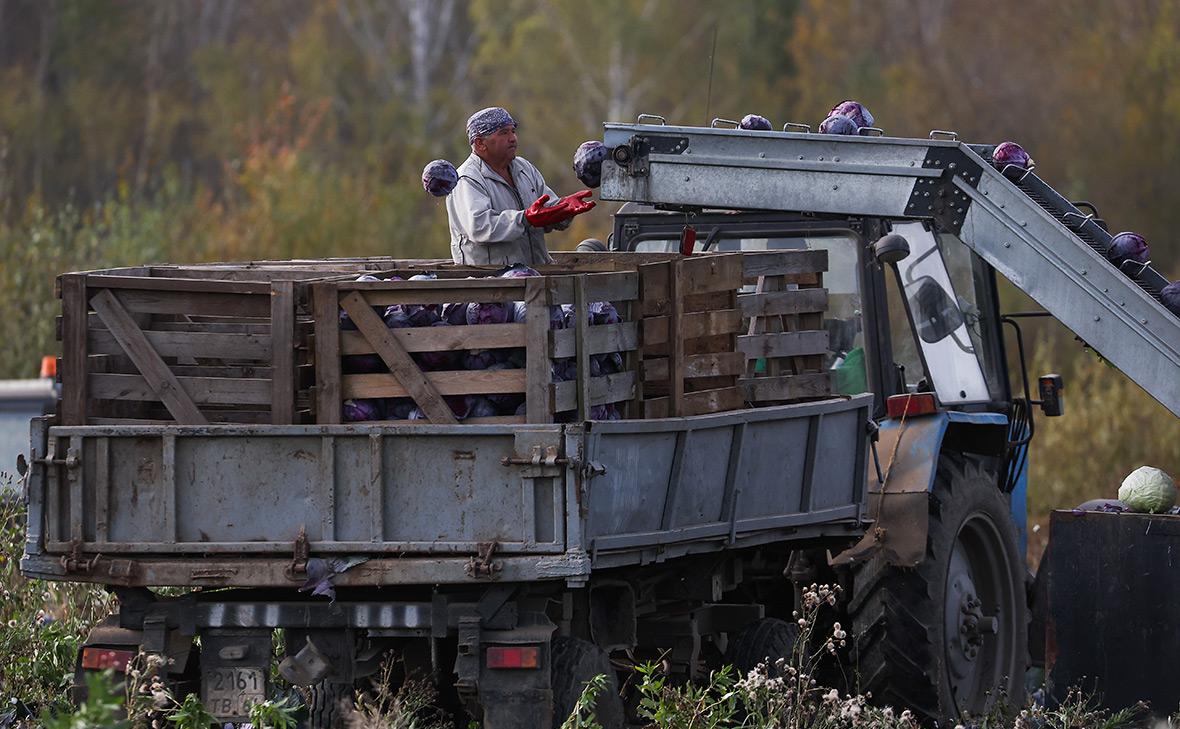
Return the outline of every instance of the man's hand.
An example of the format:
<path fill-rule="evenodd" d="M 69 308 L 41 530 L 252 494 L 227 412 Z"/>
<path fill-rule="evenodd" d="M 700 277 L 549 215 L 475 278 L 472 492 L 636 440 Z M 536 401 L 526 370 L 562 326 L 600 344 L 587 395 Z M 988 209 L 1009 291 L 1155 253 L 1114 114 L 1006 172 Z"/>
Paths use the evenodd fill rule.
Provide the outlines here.
<path fill-rule="evenodd" d="M 543 228 L 559 224 L 568 220 L 595 207 L 595 201 L 585 199 L 592 195 L 592 191 L 587 189 L 559 199 L 553 206 L 545 207 L 549 199 L 549 195 L 543 195 L 524 211 L 524 216 L 527 222 L 534 227 Z"/>

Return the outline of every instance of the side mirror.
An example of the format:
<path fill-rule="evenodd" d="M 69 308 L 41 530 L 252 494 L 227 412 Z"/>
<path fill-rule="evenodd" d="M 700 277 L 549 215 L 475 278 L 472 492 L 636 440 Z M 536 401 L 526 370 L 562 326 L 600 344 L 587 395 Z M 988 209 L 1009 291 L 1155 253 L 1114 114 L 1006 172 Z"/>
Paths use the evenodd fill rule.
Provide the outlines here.
<path fill-rule="evenodd" d="M 1039 404 L 1043 413 L 1048 417 L 1054 417 L 1063 415 L 1064 404 L 1062 399 L 1063 379 L 1060 374 L 1048 374 L 1038 377 Z"/>
<path fill-rule="evenodd" d="M 880 264 L 896 264 L 911 254 L 908 241 L 900 234 L 890 233 L 877 240 L 873 245 L 874 256 Z"/>

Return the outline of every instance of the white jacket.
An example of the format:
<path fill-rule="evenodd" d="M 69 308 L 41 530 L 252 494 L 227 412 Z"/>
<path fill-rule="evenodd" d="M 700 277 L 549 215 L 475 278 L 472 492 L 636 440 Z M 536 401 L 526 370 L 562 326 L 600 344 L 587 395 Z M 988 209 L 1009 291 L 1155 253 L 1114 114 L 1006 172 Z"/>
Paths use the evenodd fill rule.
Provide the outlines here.
<path fill-rule="evenodd" d="M 522 157 L 516 157 L 509 166 L 517 189 L 511 186 L 485 162 L 474 153 L 458 168 L 459 180 L 446 202 L 451 238 L 451 251 L 454 262 L 485 265 L 510 265 L 516 263 L 538 265 L 552 262 L 544 240 L 544 230 L 532 226 L 525 220 L 523 211 L 542 195 L 549 195 L 549 206 L 557 201 L 558 195 L 547 186 L 542 175 L 534 165 Z M 568 222 L 553 227 L 565 230 Z"/>

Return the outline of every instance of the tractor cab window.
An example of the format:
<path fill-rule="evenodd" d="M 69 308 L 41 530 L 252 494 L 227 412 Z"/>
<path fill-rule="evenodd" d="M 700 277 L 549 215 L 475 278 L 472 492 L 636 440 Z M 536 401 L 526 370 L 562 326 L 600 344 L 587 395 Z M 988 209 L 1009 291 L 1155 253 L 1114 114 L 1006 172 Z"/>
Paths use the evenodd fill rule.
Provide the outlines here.
<path fill-rule="evenodd" d="M 828 254 L 828 269 L 818 283 L 828 291 L 828 306 L 824 316 L 824 327 L 828 334 L 828 350 L 824 357 L 824 367 L 831 371 L 833 392 L 841 394 L 856 394 L 869 391 L 866 362 L 862 312 L 863 300 L 859 275 L 858 240 L 849 236 L 782 236 L 752 237 L 749 232 L 728 236 L 720 232 L 711 238 L 704 236 L 699 237 L 693 250 L 717 252 L 748 252 L 774 250 L 826 250 Z M 679 238 L 645 238 L 634 243 L 635 252 L 674 252 L 679 250 Z M 807 281 L 789 285 L 790 289 L 810 285 Z M 755 292 L 755 284 L 750 283 L 744 291 Z"/>
<path fill-rule="evenodd" d="M 894 360 L 905 367 L 907 388 L 918 388 L 923 377 L 927 389 L 932 389 L 945 405 L 981 403 L 999 396 L 1000 385 L 991 329 L 995 325 L 981 311 L 979 294 L 986 282 L 968 249 L 954 236 L 933 234 L 920 223 L 898 223 L 892 229 L 906 238 L 910 245 L 911 254 L 897 264 L 898 283 L 890 287 L 890 314 Z"/>

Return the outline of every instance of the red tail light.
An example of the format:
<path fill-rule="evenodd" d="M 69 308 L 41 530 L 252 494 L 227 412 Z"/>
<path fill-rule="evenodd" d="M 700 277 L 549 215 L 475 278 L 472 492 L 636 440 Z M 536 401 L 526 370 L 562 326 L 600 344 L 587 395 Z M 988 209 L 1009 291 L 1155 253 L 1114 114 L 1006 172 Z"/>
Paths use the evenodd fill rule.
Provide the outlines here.
<path fill-rule="evenodd" d="M 82 652 L 82 668 L 86 669 L 103 670 L 110 668 L 122 673 L 126 672 L 128 664 L 136 655 L 136 651 L 97 647 L 85 647 Z"/>
<path fill-rule="evenodd" d="M 934 393 L 908 393 L 910 394 L 895 395 L 888 398 L 886 403 L 888 416 L 892 419 L 898 419 L 904 417 L 913 417 L 935 413 L 938 409 Z"/>
<path fill-rule="evenodd" d="M 535 669 L 540 667 L 540 649 L 536 646 L 491 646 L 486 650 L 487 668 L 512 669 Z"/>

